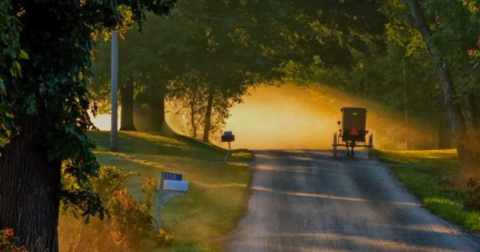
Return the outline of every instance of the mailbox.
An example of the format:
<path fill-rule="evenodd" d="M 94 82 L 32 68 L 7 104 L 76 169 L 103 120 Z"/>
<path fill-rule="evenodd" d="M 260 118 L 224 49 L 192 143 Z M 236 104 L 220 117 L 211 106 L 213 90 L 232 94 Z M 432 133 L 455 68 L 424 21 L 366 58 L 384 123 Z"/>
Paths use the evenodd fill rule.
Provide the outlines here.
<path fill-rule="evenodd" d="M 165 180 L 164 189 L 166 191 L 185 193 L 188 191 L 189 187 L 189 182 L 187 181 L 169 180 Z"/>
<path fill-rule="evenodd" d="M 231 131 L 225 131 L 221 138 L 222 143 L 223 142 L 231 142 L 235 141 L 235 137 Z"/>
<path fill-rule="evenodd" d="M 161 220 L 162 206 L 168 202 L 172 198 L 175 196 L 182 196 L 186 194 L 189 189 L 189 181 L 182 181 L 182 174 L 179 174 L 167 172 L 161 172 L 159 180 L 159 187 L 157 191 L 157 198 L 158 196 L 157 204 L 155 229 L 160 231 L 161 227 Z"/>

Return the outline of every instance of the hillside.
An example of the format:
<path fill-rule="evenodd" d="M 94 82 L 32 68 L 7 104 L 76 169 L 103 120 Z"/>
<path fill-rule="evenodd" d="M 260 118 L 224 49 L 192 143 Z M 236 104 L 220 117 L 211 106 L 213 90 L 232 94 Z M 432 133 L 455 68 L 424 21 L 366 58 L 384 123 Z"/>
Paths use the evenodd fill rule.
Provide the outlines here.
<path fill-rule="evenodd" d="M 168 232 L 175 235 L 174 251 L 215 251 L 219 249 L 213 240 L 234 229 L 238 220 L 244 215 L 248 198 L 248 190 L 252 174 L 245 161 L 250 161 L 253 157 L 249 151 L 235 151 L 230 162 L 224 163 L 225 150 L 212 145 L 208 145 L 183 136 L 167 137 L 155 134 L 132 132 L 120 132 L 119 137 L 119 153 L 108 152 L 109 140 L 109 132 L 96 132 L 89 135 L 98 145 L 95 153 L 102 166 L 115 166 L 123 168 L 128 171 L 135 171 L 153 178 L 157 181 L 161 171 L 166 171 L 184 174 L 182 179 L 190 181 L 190 191 L 184 197 L 175 197 L 165 205 L 162 217 L 163 225 Z M 140 186 L 144 182 L 139 179 L 133 179 L 126 185 L 129 190 L 136 198 L 142 195 Z"/>

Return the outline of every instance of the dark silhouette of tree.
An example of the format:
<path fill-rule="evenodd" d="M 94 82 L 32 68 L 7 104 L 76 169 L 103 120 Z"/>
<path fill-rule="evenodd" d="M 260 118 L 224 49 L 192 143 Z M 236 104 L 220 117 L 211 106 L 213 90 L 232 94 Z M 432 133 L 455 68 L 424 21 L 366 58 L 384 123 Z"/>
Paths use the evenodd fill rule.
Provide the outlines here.
<path fill-rule="evenodd" d="M 58 252 L 57 226 L 60 203 L 85 217 L 97 214 L 102 215 L 103 211 L 100 199 L 91 187 L 90 178 L 97 176 L 99 166 L 91 150 L 94 145 L 86 136 L 86 132 L 92 125 L 88 116 L 89 100 L 87 89 L 87 80 L 90 76 L 90 53 L 94 45 L 92 35 L 106 33 L 114 29 L 119 30 L 132 23 L 142 23 L 147 10 L 159 15 L 168 14 L 175 1 L 131 0 L 105 1 L 56 0 L 41 1 L 37 0 L 20 0 L 18 1 L 2 1 L 0 26 L 3 32 L 0 43 L 7 45 L 7 51 L 2 48 L 0 64 L 1 90 L 0 109 L 2 124 L 0 128 L 0 136 L 2 140 L 0 164 L 0 230 L 7 227 L 13 228 L 18 236 L 18 243 L 23 244 L 32 252 Z M 67 188 L 62 181 L 69 181 Z M 4 34 L 12 35 L 6 39 Z"/>

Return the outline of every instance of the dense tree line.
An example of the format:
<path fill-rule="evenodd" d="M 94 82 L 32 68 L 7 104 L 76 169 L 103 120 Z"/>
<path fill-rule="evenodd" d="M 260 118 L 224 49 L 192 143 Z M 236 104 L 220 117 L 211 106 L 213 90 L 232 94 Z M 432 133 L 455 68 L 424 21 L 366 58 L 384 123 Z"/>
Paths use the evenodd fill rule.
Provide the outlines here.
<path fill-rule="evenodd" d="M 308 82 L 323 82 L 380 102 L 388 106 L 404 112 L 406 122 L 411 117 L 421 117 L 438 127 L 439 143 L 440 148 L 450 147 L 449 131 L 453 133 L 454 143 L 457 148 L 460 161 L 463 180 L 474 174 L 478 174 L 479 154 L 479 106 L 476 102 L 480 96 L 478 82 L 479 66 L 478 47 L 480 43 L 480 29 L 479 2 L 446 0 L 437 1 L 401 0 L 377 1 L 377 13 L 384 16 L 384 32 L 379 36 L 381 43 L 367 43 L 365 50 L 360 51 L 355 48 L 346 48 L 353 57 L 351 68 L 306 65 L 299 61 L 295 62 L 293 69 L 301 69 L 301 71 L 293 71 L 293 77 Z M 347 1 L 347 5 L 355 3 L 355 1 Z M 362 32 L 363 37 L 369 33 Z M 426 135 L 434 132 L 425 132 Z"/>
<path fill-rule="evenodd" d="M 249 9 L 253 9 L 261 3 L 256 3 L 251 6 L 247 3 L 214 1 L 182 1 L 171 18 L 164 19 L 151 17 L 140 34 L 132 30 L 124 35 L 125 39 L 120 43 L 120 67 L 121 83 L 120 93 L 122 110 L 121 129 L 126 130 L 137 129 L 132 124 L 134 116 L 139 121 L 138 126 L 144 130 L 160 131 L 165 125 L 165 100 L 174 101 L 173 109 L 187 119 L 187 130 L 194 137 L 209 143 L 212 133 L 218 133 L 229 115 L 228 110 L 232 105 L 241 101 L 248 88 L 262 82 L 268 82 L 275 75 L 271 71 L 278 62 L 274 62 L 263 43 L 267 38 L 263 31 L 266 27 L 259 24 L 250 13 Z M 98 51 L 98 60 L 96 65 L 97 75 L 92 90 L 103 110 L 108 107 L 108 54 L 109 46 L 106 42 Z"/>
<path fill-rule="evenodd" d="M 377 5 L 373 3 L 352 3 L 342 4 L 336 1 L 330 1 L 313 6 L 303 6 L 300 1 L 287 3 L 276 1 L 182 1 L 171 18 L 166 20 L 150 19 L 141 35 L 132 31 L 126 33 L 125 38 L 120 47 L 120 63 L 124 82 L 121 86 L 129 86 L 133 83 L 137 83 L 135 104 L 125 103 L 123 97 L 132 97 L 132 92 L 126 93 L 127 89 L 120 89 L 123 110 L 131 112 L 135 107 L 137 117 L 147 126 L 142 129 L 161 129 L 152 125 L 157 121 L 145 120 L 145 117 L 162 117 L 158 121 L 164 123 L 165 98 L 172 100 L 176 111 L 185 117 L 188 132 L 194 137 L 207 142 L 211 140 L 211 133 L 218 133 L 229 114 L 228 110 L 233 104 L 241 102 L 249 87 L 281 81 L 283 77 L 292 71 L 291 67 L 296 64 L 309 65 L 330 69 L 334 68 L 351 69 L 354 60 L 352 50 L 364 51 L 367 43 L 380 43 L 379 38 L 372 38 L 381 34 L 385 18 L 376 11 Z M 133 129 L 136 127 L 126 126 L 133 116 L 122 113 L 121 129 Z M 99 78 L 95 85 L 98 95 L 109 83 Z M 98 67 L 97 76 L 108 76 L 108 67 Z M 98 99 L 108 106 L 108 96 L 99 95 Z M 103 57 L 99 65 L 108 65 L 108 57 Z M 108 56 L 108 43 L 100 52 Z M 159 108 L 152 114 L 143 108 Z M 373 20 L 377 21 L 369 25 L 363 25 Z M 338 7 L 343 7 L 345 11 L 339 12 Z M 318 16 L 318 10 L 322 10 L 322 14 Z M 152 92 L 155 88 L 162 92 Z"/>
<path fill-rule="evenodd" d="M 470 157 L 468 167 L 475 166 L 475 148 L 469 147 L 477 139 L 479 104 L 475 102 L 479 94 L 476 82 L 478 78 L 478 57 L 476 48 L 480 32 L 478 24 L 478 6 L 476 1 L 404 1 L 400 0 L 378 1 L 325 1 L 313 3 L 302 1 L 270 1 L 183 1 L 173 19 L 163 22 L 158 21 L 148 36 L 158 37 L 156 46 L 150 47 L 152 55 L 157 50 L 160 57 L 154 60 L 164 63 L 164 71 L 150 67 L 150 72 L 160 73 L 164 79 L 159 78 L 147 86 L 164 86 L 162 95 L 148 96 L 154 100 L 174 99 L 174 108 L 186 118 L 188 132 L 194 137 L 209 141 L 211 132 L 221 129 L 222 124 L 229 114 L 228 109 L 235 103 L 240 102 L 248 87 L 264 83 L 279 83 L 288 81 L 313 87 L 326 84 L 374 100 L 403 113 L 407 126 L 413 118 L 421 118 L 428 123 L 429 134 L 438 137 L 438 148 L 451 148 L 451 131 L 460 155 Z M 408 148 L 435 146 L 410 141 L 406 138 Z M 141 51 L 148 47 L 140 45 L 132 39 L 131 47 Z M 165 34 L 165 30 L 174 27 L 176 32 Z"/>
<path fill-rule="evenodd" d="M 475 70 L 479 60 L 469 60 L 469 48 L 475 45 L 480 40 L 479 36 L 480 32 L 478 12 L 478 1 L 466 1 L 462 2 L 452 1 L 434 1 L 423 4 L 416 0 L 405 0 L 415 26 L 420 34 L 436 70 L 440 85 L 442 90 L 444 103 L 451 123 L 461 167 L 462 180 L 468 179 L 468 176 L 478 173 L 480 156 L 477 112 L 475 102 L 475 80 L 479 77 Z M 471 8 L 476 3 L 477 8 Z"/>

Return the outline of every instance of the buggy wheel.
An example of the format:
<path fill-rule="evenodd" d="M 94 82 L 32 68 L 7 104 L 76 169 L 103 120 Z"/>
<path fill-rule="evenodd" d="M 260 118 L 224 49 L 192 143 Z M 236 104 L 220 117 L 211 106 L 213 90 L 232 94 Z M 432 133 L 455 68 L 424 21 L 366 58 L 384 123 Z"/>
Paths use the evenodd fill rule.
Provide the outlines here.
<path fill-rule="evenodd" d="M 333 142 L 333 157 L 336 158 L 337 156 L 337 146 L 338 142 L 337 133 L 334 133 Z"/>
<path fill-rule="evenodd" d="M 374 156 L 373 158 L 373 134 L 370 134 L 369 139 L 368 147 L 369 149 L 368 154 L 368 158 L 371 160 L 373 160 Z"/>
<path fill-rule="evenodd" d="M 355 157 L 355 151 L 354 150 L 355 146 L 355 142 L 353 140 L 351 143 L 351 148 L 350 157 L 353 158 Z"/>

